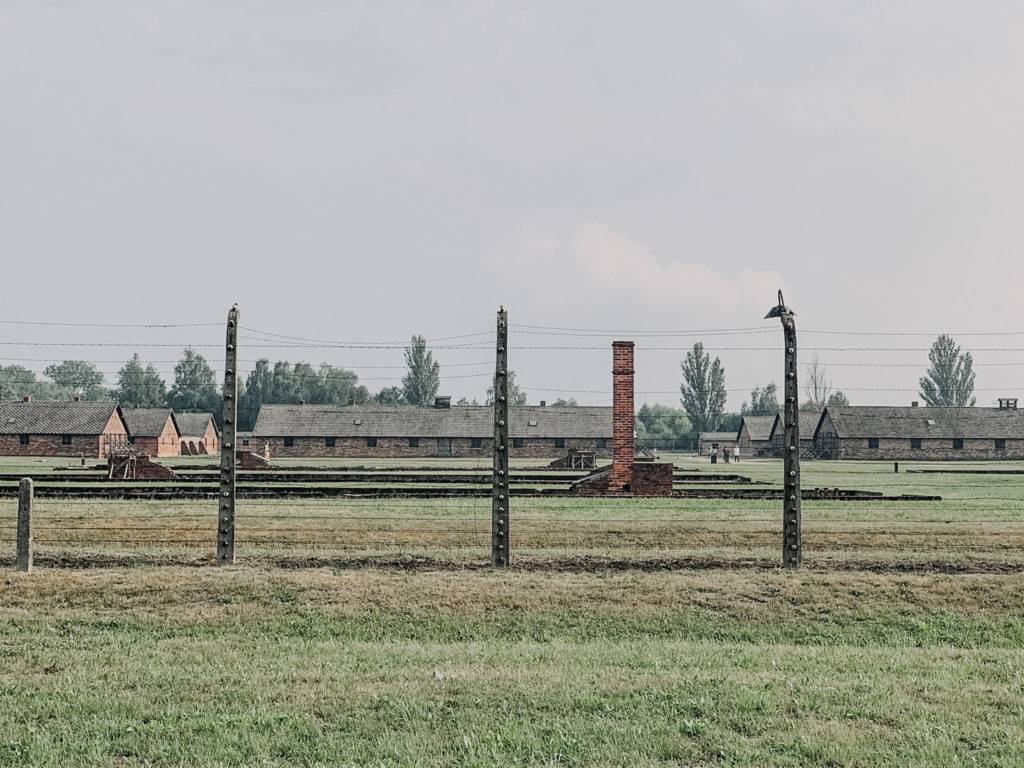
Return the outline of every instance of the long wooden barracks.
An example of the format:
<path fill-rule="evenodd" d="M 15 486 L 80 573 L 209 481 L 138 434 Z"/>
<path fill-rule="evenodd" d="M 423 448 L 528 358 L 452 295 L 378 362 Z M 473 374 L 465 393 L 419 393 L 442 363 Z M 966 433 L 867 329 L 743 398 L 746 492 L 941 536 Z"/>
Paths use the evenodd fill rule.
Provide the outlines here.
<path fill-rule="evenodd" d="M 866 460 L 875 459 L 898 460 L 987 460 L 1024 459 L 1024 412 L 1017 410 L 1017 399 L 1001 399 L 999 408 L 962 407 L 926 407 L 860 406 L 828 407 L 822 414 L 813 437 L 816 451 L 821 458 Z"/>
<path fill-rule="evenodd" d="M 492 406 L 451 406 L 448 398 L 438 398 L 433 407 L 371 404 L 346 406 L 301 404 L 297 405 L 262 405 L 247 448 L 260 454 L 267 447 L 272 457 L 488 457 L 492 455 L 494 424 Z M 564 456 L 569 449 L 595 452 L 598 457 L 610 458 L 612 449 L 612 407 L 509 406 L 510 457 L 545 457 Z"/>

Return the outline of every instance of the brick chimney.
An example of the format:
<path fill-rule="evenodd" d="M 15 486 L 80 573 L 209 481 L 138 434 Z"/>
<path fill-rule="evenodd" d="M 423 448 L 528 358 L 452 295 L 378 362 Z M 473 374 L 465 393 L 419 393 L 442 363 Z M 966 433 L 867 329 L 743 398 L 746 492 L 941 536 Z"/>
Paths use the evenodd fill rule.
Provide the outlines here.
<path fill-rule="evenodd" d="M 25 395 L 22 402 L 29 403 L 31 402 L 31 396 Z"/>
<path fill-rule="evenodd" d="M 629 490 L 633 479 L 633 470 L 635 459 L 634 367 L 634 342 L 616 340 L 613 344 L 613 457 L 612 470 L 609 479 L 609 491 Z"/>
<path fill-rule="evenodd" d="M 75 395 L 73 399 L 74 402 L 79 402 L 81 401 L 81 397 L 77 395 Z"/>

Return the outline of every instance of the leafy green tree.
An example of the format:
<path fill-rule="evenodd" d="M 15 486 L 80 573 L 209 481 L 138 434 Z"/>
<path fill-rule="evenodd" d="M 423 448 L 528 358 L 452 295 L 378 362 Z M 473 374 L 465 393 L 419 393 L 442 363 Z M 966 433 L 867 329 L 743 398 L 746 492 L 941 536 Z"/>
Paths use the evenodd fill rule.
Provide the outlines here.
<path fill-rule="evenodd" d="M 164 406 L 167 397 L 166 384 L 152 364 L 142 365 L 139 355 L 135 353 L 131 359 L 119 370 L 118 385 L 113 394 L 116 400 L 123 406 L 135 408 L 148 408 Z"/>
<path fill-rule="evenodd" d="M 175 381 L 167 397 L 167 405 L 174 410 L 184 412 L 219 412 L 222 401 L 214 380 L 214 374 L 204 357 L 190 348 L 185 348 L 182 359 L 174 366 Z"/>
<path fill-rule="evenodd" d="M 380 404 L 401 404 L 405 403 L 403 392 L 399 387 L 392 386 L 381 389 L 374 397 L 374 401 Z"/>
<path fill-rule="evenodd" d="M 842 391 L 838 390 L 832 393 L 831 393 L 825 405 L 829 407 L 838 406 L 849 406 L 850 402 L 846 396 Z"/>
<path fill-rule="evenodd" d="M 683 379 L 680 389 L 682 395 L 681 402 L 696 432 L 716 431 L 721 423 L 727 396 L 724 377 L 724 369 L 717 357 L 712 361 L 709 355 L 705 352 L 702 344 L 697 342 L 681 364 Z"/>
<path fill-rule="evenodd" d="M 471 400 L 463 396 L 458 399 L 455 404 L 459 406 L 478 406 L 480 405 L 479 401 L 475 398 Z"/>
<path fill-rule="evenodd" d="M 70 391 L 73 395 L 88 400 L 99 400 L 109 396 L 109 392 L 103 388 L 104 376 L 94 365 L 86 361 L 66 360 L 59 364 L 51 364 L 44 369 L 44 375 L 60 388 Z"/>
<path fill-rule="evenodd" d="M 651 405 L 644 403 L 637 413 L 636 420 L 637 437 L 642 442 L 658 441 L 663 442 L 675 442 L 687 439 L 692 433 L 692 425 L 684 410 L 673 408 L 659 404 Z"/>
<path fill-rule="evenodd" d="M 262 358 L 256 361 L 255 366 L 246 379 L 245 384 L 245 392 L 239 396 L 239 426 L 246 431 L 251 430 L 254 424 L 263 403 L 272 402 L 273 384 L 273 374 L 268 359 Z"/>
<path fill-rule="evenodd" d="M 521 390 L 517 384 L 515 371 L 510 369 L 507 373 L 506 379 L 507 383 L 508 403 L 510 405 L 522 406 L 527 404 L 528 398 L 527 393 Z M 486 394 L 485 405 L 494 405 L 494 386 L 493 382 L 488 389 Z"/>
<path fill-rule="evenodd" d="M 551 404 L 552 406 L 571 407 L 576 407 L 580 405 L 574 396 L 567 399 L 559 398 Z"/>
<path fill-rule="evenodd" d="M 405 360 L 409 370 L 402 380 L 403 397 L 409 404 L 425 406 L 432 404 L 440 386 L 439 371 L 439 365 L 433 358 L 432 353 L 427 350 L 425 337 L 414 335 L 411 340 L 411 345 L 405 349 Z"/>
<path fill-rule="evenodd" d="M 752 390 L 751 395 L 750 404 L 744 402 L 741 407 L 741 415 L 768 415 L 777 413 L 779 409 L 779 405 L 777 397 L 777 388 L 775 383 L 772 382 L 762 388 L 757 386 Z"/>
<path fill-rule="evenodd" d="M 920 396 L 928 406 L 951 406 L 955 407 L 974 406 L 977 400 L 973 395 L 975 377 L 972 357 L 969 352 L 963 352 L 950 336 L 944 334 L 939 336 L 933 344 L 929 353 L 930 366 L 925 375 L 919 380 Z"/>
<path fill-rule="evenodd" d="M 0 366 L 0 399 L 7 400 L 20 399 L 27 396 L 37 399 L 48 400 L 65 400 L 70 399 L 71 394 L 69 390 L 64 389 L 50 382 L 39 381 L 35 373 L 29 369 L 19 365 Z"/>

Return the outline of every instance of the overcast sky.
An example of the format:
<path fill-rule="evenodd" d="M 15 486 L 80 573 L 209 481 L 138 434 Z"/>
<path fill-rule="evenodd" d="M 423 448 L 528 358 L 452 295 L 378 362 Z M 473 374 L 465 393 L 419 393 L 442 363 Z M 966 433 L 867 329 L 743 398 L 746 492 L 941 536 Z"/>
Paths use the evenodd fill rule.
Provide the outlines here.
<path fill-rule="evenodd" d="M 157 329 L 43 327 L 11 323 L 221 323 L 233 301 L 243 312 L 242 359 L 324 360 L 354 369 L 373 391 L 401 377 L 401 346 L 414 332 L 435 340 L 444 393 L 482 398 L 492 373 L 494 316 L 499 304 L 510 310 L 512 366 L 532 402 L 574 394 L 586 403 L 609 403 L 612 338 L 636 340 L 638 400 L 677 405 L 681 351 L 699 340 L 724 363 L 731 408 L 738 408 L 752 385 L 781 380 L 781 328 L 763 318 L 781 287 L 797 316 L 803 361 L 817 354 L 853 403 L 909 403 L 935 333 L 950 332 L 975 355 L 979 404 L 1024 392 L 1024 263 L 1019 256 L 1024 210 L 1024 4 L 1007 2 L 754 2 L 407 2 L 57 2 L 0 0 L 0 251 L 3 261 L 0 356 L 40 371 L 48 359 L 91 359 L 112 375 L 136 347 L 168 375 L 186 342 L 223 366 L 221 326 Z M 252 331 L 386 348 L 293 348 Z M 845 335 L 823 331 L 920 333 L 910 336 Z M 555 335 L 551 329 L 599 329 L 596 335 Z"/>

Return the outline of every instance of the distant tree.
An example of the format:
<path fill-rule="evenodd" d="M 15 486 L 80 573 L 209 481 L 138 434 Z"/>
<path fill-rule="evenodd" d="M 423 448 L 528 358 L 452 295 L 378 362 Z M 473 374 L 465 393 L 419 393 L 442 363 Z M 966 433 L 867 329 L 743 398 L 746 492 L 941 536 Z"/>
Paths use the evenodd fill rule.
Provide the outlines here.
<path fill-rule="evenodd" d="M 559 398 L 552 403 L 551 406 L 572 407 L 576 407 L 580 405 L 574 396 L 567 399 L 563 398 Z"/>
<path fill-rule="evenodd" d="M 507 373 L 506 377 L 508 404 L 518 406 L 526 405 L 528 400 L 527 393 L 521 390 L 517 384 L 515 371 L 510 369 Z M 494 387 L 493 382 L 487 391 L 485 405 L 494 405 Z"/>
<path fill-rule="evenodd" d="M 257 360 L 253 369 L 245 380 L 245 392 L 239 395 L 239 427 L 246 431 L 251 431 L 263 403 L 272 402 L 273 384 L 273 374 L 268 359 L 262 358 Z"/>
<path fill-rule="evenodd" d="M 832 393 L 831 393 L 825 405 L 829 407 L 838 406 L 849 406 L 850 402 L 846 396 L 842 391 L 838 390 Z"/>
<path fill-rule="evenodd" d="M 51 364 L 44 369 L 44 375 L 59 387 L 69 391 L 75 396 L 88 400 L 97 400 L 109 397 L 109 392 L 103 388 L 104 376 L 94 365 L 86 361 L 66 360 L 59 364 Z"/>
<path fill-rule="evenodd" d="M 480 405 L 479 401 L 475 398 L 470 400 L 463 396 L 458 399 L 455 405 L 464 406 L 478 406 Z"/>
<path fill-rule="evenodd" d="M 115 398 L 122 406 L 134 408 L 146 408 L 161 407 L 165 405 L 167 396 L 166 384 L 152 364 L 142 365 L 139 355 L 135 353 L 131 359 L 119 370 L 118 385 L 113 393 Z"/>
<path fill-rule="evenodd" d="M 370 398 L 369 392 L 365 387 L 358 384 L 358 376 L 352 371 L 325 363 L 321 363 L 316 375 L 317 391 L 311 393 L 306 401 L 327 404 L 346 405 L 350 399 L 360 404 L 367 402 Z"/>
<path fill-rule="evenodd" d="M 183 412 L 217 412 L 222 401 L 215 383 L 214 374 L 204 357 L 190 348 L 185 348 L 182 359 L 174 366 L 175 381 L 167 396 L 167 405 L 172 409 Z"/>
<path fill-rule="evenodd" d="M 401 404 L 405 402 L 403 391 L 399 387 L 393 386 L 381 389 L 373 398 L 378 404 Z"/>
<path fill-rule="evenodd" d="M 929 353 L 930 366 L 925 375 L 919 380 L 920 396 L 928 406 L 952 406 L 956 407 L 975 406 L 976 399 L 973 395 L 975 377 L 972 357 L 969 352 L 963 352 L 950 336 L 944 334 L 939 336 L 933 344 Z"/>
<path fill-rule="evenodd" d="M 717 356 L 713 362 L 704 350 L 702 343 L 697 342 L 681 364 L 683 379 L 680 389 L 682 394 L 681 401 L 695 432 L 716 431 L 722 419 L 727 396 L 724 379 L 724 370 Z"/>
<path fill-rule="evenodd" d="M 779 411 L 779 404 L 777 398 L 777 388 L 775 383 L 771 382 L 763 388 L 755 386 L 751 393 L 750 403 L 744 402 L 741 407 L 741 415 L 773 415 Z"/>
<path fill-rule="evenodd" d="M 724 413 L 716 430 L 723 432 L 738 432 L 742 421 L 742 414 L 738 413 Z"/>
<path fill-rule="evenodd" d="M 831 379 L 827 375 L 826 368 L 815 354 L 806 370 L 805 391 L 805 398 L 800 404 L 800 410 L 807 411 L 820 411 L 829 405 L 837 406 L 849 405 L 848 399 L 842 391 L 834 390 Z"/>
<path fill-rule="evenodd" d="M 34 372 L 20 365 L 0 366 L 0 399 L 13 400 L 28 396 L 32 398 L 47 400 L 64 400 L 69 399 L 71 395 L 70 391 L 59 387 L 55 383 L 39 381 Z"/>
<path fill-rule="evenodd" d="M 644 403 L 636 414 L 636 425 L 637 437 L 641 442 L 658 441 L 672 442 L 685 440 L 692 435 L 692 425 L 684 410 L 672 408 L 660 404 L 650 405 Z"/>
<path fill-rule="evenodd" d="M 408 371 L 402 380 L 403 397 L 409 404 L 424 406 L 432 404 L 440 386 L 439 371 L 439 364 L 433 360 L 432 353 L 427 350 L 425 338 L 421 336 L 413 335 L 411 341 L 411 345 L 405 349 L 405 359 Z"/>

